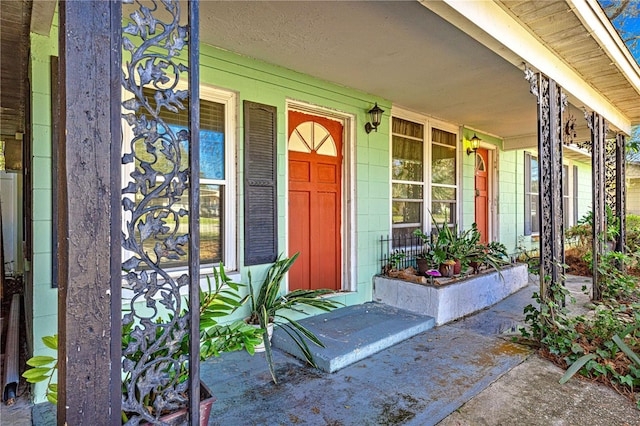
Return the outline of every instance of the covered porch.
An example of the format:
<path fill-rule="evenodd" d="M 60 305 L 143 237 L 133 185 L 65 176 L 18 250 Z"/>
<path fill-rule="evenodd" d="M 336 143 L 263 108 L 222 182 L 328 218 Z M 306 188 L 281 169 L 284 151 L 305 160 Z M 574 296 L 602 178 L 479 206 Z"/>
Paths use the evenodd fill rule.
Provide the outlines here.
<path fill-rule="evenodd" d="M 521 174 L 522 150 L 535 150 L 540 160 L 539 236 L 544 275 L 552 276 L 553 284 L 563 284 L 557 267 L 563 258 L 563 143 L 570 134 L 578 142 L 589 141 L 593 163 L 593 207 L 596 220 L 595 236 L 604 230 L 605 191 L 620 218 L 624 210 L 624 172 L 620 156 L 632 124 L 640 123 L 640 69 L 621 44 L 596 2 L 589 0 L 544 2 L 190 2 L 191 19 L 187 20 L 187 2 L 171 40 L 154 48 L 170 52 L 158 60 L 187 66 L 168 78 L 165 67 L 129 68 L 129 90 L 143 79 L 163 85 L 183 78 L 190 100 L 209 96 L 230 111 L 226 129 L 234 134 L 226 166 L 231 180 L 216 178 L 202 184 L 223 186 L 229 198 L 224 233 L 224 262 L 239 281 L 246 282 L 248 269 L 292 248 L 289 143 L 291 112 L 315 114 L 342 124 L 344 142 L 337 245 L 337 299 L 350 306 L 372 301 L 372 276 L 379 272 L 376 241 L 393 230 L 392 164 L 395 118 L 422 125 L 428 135 L 435 127 L 452 135 L 455 184 L 423 182 L 422 219 L 434 205 L 447 203 L 455 223 L 467 228 L 474 220 L 474 156 L 466 155 L 471 134 L 479 133 L 495 154 L 491 163 L 497 176 L 503 172 L 505 184 L 494 188 L 489 229 L 491 240 L 514 242 L 524 225 L 522 189 L 512 190 L 513 212 L 498 197 Z M 35 238 L 35 229 L 54 228 L 56 237 L 28 253 L 34 273 L 28 276 L 28 317 L 33 318 L 33 341 L 36 353 L 39 337 L 58 331 L 61 337 L 60 357 L 68 360 L 60 370 L 61 422 L 77 423 L 88 413 L 116 420 L 120 411 L 121 317 L 122 269 L 135 270 L 138 264 L 124 257 L 120 242 L 123 231 L 122 170 L 122 144 L 122 75 L 129 53 L 133 56 L 142 41 L 122 43 L 122 37 L 153 36 L 154 11 L 144 10 L 133 16 L 129 5 L 121 12 L 119 2 L 86 5 L 69 1 L 58 9 L 59 27 L 51 24 L 47 36 L 37 37 L 36 59 L 59 53 L 59 120 L 33 116 L 33 145 L 48 144 L 52 152 L 34 151 L 31 164 L 51 164 L 55 178 L 34 175 L 34 209 L 27 232 Z M 270 138 L 264 150 L 254 150 L 250 108 L 268 112 Z M 192 256 L 183 268 L 194 299 L 201 280 L 198 256 Z M 370 110 L 376 102 L 385 112 L 376 132 L 365 132 Z M 200 131 L 198 102 L 190 102 L 191 117 L 184 126 L 193 135 Z M 201 180 L 196 173 L 201 157 L 190 154 L 192 176 L 173 176 L 182 183 Z M 190 199 L 190 229 L 197 229 L 200 200 Z M 439 200 L 432 190 L 438 184 L 455 192 L 454 199 Z M 262 191 L 270 187 L 268 208 L 251 198 L 252 190 Z M 425 147 L 424 176 L 428 176 L 435 150 Z M 190 253 L 199 252 L 197 232 L 189 232 Z M 158 171 L 146 170 L 149 175 L 133 177 L 146 185 Z M 34 99 L 47 100 L 57 87 L 51 86 Z M 176 92 L 170 87 L 166 104 L 175 106 Z M 192 334 L 197 337 L 197 314 L 189 320 Z M 58 310 L 38 310 L 57 299 Z M 158 5 L 158 20 L 172 18 Z M 124 104 L 130 110 L 140 109 L 139 100 Z M 177 60 L 175 54 L 184 43 L 189 48 Z M 193 362 L 193 377 L 200 376 L 197 362 Z M 138 207 L 124 203 L 128 213 Z M 142 123 L 139 115 L 128 124 Z M 53 21 L 53 11 L 42 19 Z M 519 159 L 506 161 L 516 151 Z M 194 337 L 192 354 L 198 354 Z M 624 234 L 616 242 L 624 246 Z"/>

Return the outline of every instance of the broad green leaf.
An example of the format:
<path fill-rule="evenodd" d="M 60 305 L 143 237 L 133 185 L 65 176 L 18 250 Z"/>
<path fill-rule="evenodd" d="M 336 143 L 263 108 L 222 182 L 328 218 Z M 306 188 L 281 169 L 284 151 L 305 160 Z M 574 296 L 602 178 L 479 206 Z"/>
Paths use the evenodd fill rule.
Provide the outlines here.
<path fill-rule="evenodd" d="M 624 342 L 618 335 L 614 335 L 612 339 L 618 346 L 636 365 L 640 366 L 640 357 L 627 345 Z"/>
<path fill-rule="evenodd" d="M 50 356 L 35 356 L 31 358 L 27 361 L 27 365 L 34 367 L 41 367 L 41 366 L 49 364 L 55 361 L 56 361 L 56 359 Z"/>
<path fill-rule="evenodd" d="M 57 351 L 58 347 L 58 336 L 57 334 L 53 336 L 46 336 L 42 338 L 43 343 L 49 348 Z"/>
<path fill-rule="evenodd" d="M 23 373 L 23 377 L 27 379 L 44 375 L 50 372 L 51 370 L 50 368 L 40 367 L 36 368 L 33 368 L 28 370 Z"/>
<path fill-rule="evenodd" d="M 568 368 L 566 372 L 563 376 L 559 381 L 560 384 L 564 384 L 572 377 L 590 360 L 596 358 L 596 354 L 587 354 L 577 359 L 569 368 Z"/>

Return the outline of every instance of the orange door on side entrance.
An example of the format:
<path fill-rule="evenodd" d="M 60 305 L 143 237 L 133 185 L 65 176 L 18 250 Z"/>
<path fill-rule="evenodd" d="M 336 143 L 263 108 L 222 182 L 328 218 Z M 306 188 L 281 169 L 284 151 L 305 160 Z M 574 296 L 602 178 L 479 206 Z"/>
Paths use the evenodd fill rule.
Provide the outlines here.
<path fill-rule="evenodd" d="M 289 290 L 327 288 L 337 290 L 341 289 L 341 214 L 342 124 L 336 121 L 290 110 L 288 114 L 289 228 L 289 254 L 301 253 L 289 272 Z"/>
<path fill-rule="evenodd" d="M 488 243 L 488 172 L 487 167 L 488 151 L 487 149 L 479 148 L 476 153 L 475 176 L 475 221 L 481 236 L 481 243 Z"/>

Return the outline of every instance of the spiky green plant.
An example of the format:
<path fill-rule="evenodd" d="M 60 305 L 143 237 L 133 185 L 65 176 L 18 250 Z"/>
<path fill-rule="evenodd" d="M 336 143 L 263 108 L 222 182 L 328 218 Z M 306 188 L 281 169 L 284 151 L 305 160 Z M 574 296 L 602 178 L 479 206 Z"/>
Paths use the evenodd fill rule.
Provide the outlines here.
<path fill-rule="evenodd" d="M 257 289 L 254 288 L 250 271 L 248 276 L 250 295 L 251 314 L 247 322 L 260 326 L 264 330 L 263 335 L 266 358 L 273 381 L 277 383 L 273 358 L 272 349 L 267 330 L 268 324 L 272 323 L 288 334 L 298 347 L 309 364 L 316 367 L 312 354 L 306 341 L 307 339 L 318 346 L 325 347 L 318 337 L 298 322 L 289 316 L 288 312 L 296 312 L 306 314 L 305 307 L 318 309 L 324 311 L 329 311 L 343 304 L 321 296 L 335 292 L 329 289 L 305 290 L 295 290 L 280 296 L 282 281 L 300 253 L 296 254 L 289 258 L 282 258 L 282 254 L 278 256 L 274 264 L 270 266 L 262 283 Z"/>

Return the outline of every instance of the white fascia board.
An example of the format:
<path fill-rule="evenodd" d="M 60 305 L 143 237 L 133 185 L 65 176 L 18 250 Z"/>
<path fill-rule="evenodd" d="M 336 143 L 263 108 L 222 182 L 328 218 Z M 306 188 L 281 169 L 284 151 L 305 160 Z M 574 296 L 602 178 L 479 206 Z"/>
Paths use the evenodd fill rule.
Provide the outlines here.
<path fill-rule="evenodd" d="M 603 116 L 614 126 L 629 135 L 631 128 L 631 120 L 627 117 L 546 47 L 497 4 L 492 1 L 450 0 L 435 1 L 431 0 L 417 0 L 423 5 L 519 68 L 525 62 L 554 80 L 568 92 L 590 109 L 596 111 Z"/>

